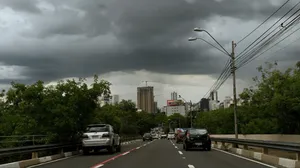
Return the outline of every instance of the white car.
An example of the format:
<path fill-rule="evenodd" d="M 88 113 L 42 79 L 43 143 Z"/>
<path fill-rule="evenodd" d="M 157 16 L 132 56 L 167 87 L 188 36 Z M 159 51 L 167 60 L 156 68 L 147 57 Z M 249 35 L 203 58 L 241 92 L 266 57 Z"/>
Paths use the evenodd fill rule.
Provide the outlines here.
<path fill-rule="evenodd" d="M 85 155 L 89 153 L 91 149 L 96 150 L 106 149 L 110 152 L 108 153 L 120 152 L 121 148 L 120 136 L 118 134 L 114 133 L 113 128 L 111 125 L 107 124 L 92 124 L 87 127 L 86 131 L 83 135 L 82 140 L 82 146 L 83 154 Z"/>
<path fill-rule="evenodd" d="M 161 139 L 166 139 L 167 137 L 167 135 L 166 134 L 162 134 L 161 137 Z"/>
<path fill-rule="evenodd" d="M 154 139 L 159 139 L 159 135 L 157 134 L 153 134 L 152 137 Z"/>
<path fill-rule="evenodd" d="M 175 139 L 175 133 L 171 132 L 169 132 L 167 136 L 167 139 L 170 140 L 171 139 Z"/>

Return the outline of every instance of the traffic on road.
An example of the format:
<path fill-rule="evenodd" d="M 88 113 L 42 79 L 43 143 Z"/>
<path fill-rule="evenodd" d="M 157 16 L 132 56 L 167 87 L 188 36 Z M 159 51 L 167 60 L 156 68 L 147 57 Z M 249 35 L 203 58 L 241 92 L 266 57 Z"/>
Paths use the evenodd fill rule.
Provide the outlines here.
<path fill-rule="evenodd" d="M 118 147 L 119 143 L 113 143 L 114 139 L 107 139 L 105 143 L 100 145 L 105 150 L 98 150 L 101 148 L 97 148 L 93 152 L 85 153 L 72 157 L 62 159 L 31 167 L 44 168 L 64 168 L 68 167 L 77 168 L 98 168 L 102 167 L 109 168 L 127 167 L 134 168 L 150 168 L 161 167 L 184 168 L 232 168 L 260 168 L 273 167 L 271 166 L 223 151 L 216 149 L 211 149 L 211 141 L 207 129 L 198 129 L 190 128 L 188 129 L 180 129 L 170 132 L 167 134 L 164 133 L 166 138 L 162 138 L 161 134 L 157 134 L 157 131 L 153 130 L 147 133 L 145 133 L 142 140 L 137 140 L 131 143 L 124 144 L 119 149 L 119 151 L 112 152 L 111 146 Z M 110 125 L 90 125 L 87 132 L 102 132 L 101 135 L 106 134 L 113 129 Z M 99 144 L 99 142 L 91 141 L 86 144 Z M 112 135 L 111 138 L 118 138 L 118 135 Z M 180 141 L 177 139 L 179 138 L 183 139 Z M 90 148 L 92 145 L 88 145 Z M 82 142 L 87 142 L 86 140 Z"/>

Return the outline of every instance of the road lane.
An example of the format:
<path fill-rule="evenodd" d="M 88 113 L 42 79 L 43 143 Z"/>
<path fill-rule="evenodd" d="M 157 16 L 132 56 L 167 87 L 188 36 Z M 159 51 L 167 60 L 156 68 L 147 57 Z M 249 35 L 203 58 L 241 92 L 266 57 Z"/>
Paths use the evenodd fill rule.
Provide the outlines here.
<path fill-rule="evenodd" d="M 182 144 L 175 144 L 175 142 L 173 142 L 183 154 L 182 155 L 186 157 L 186 162 L 187 160 L 188 164 L 192 165 L 196 168 L 200 167 L 211 168 L 221 168 L 219 167 L 226 168 L 242 168 L 240 167 L 247 168 L 269 168 L 269 166 L 265 166 L 254 162 L 237 157 L 223 152 L 212 149 L 211 151 L 199 150 L 195 150 L 187 151 L 183 150 L 183 148 Z"/>
<path fill-rule="evenodd" d="M 159 139 L 161 140 L 157 140 L 150 144 L 144 147 L 144 146 L 139 149 L 135 150 L 131 152 L 125 156 L 120 157 L 110 162 L 108 162 L 103 165 L 103 168 L 170 168 L 188 168 L 188 164 L 184 161 L 183 157 L 179 154 L 177 149 L 171 144 L 169 140 L 163 139 Z"/>
<path fill-rule="evenodd" d="M 94 165 L 102 161 L 106 160 L 110 158 L 118 155 L 132 149 L 142 145 L 145 143 L 142 141 L 138 141 L 132 144 L 122 145 L 121 152 L 116 153 L 112 155 L 113 154 L 109 154 L 106 152 L 105 151 L 97 153 L 84 156 L 82 155 L 77 156 L 70 158 L 65 159 L 58 161 L 53 162 L 38 166 L 33 166 L 31 167 L 40 168 L 89 168 Z"/>
<path fill-rule="evenodd" d="M 241 168 L 239 167 L 248 168 L 265 168 L 269 167 L 247 160 L 222 152 L 216 150 L 208 151 L 199 150 L 185 151 L 182 148 L 182 144 L 177 144 L 174 142 L 164 139 L 148 142 L 139 142 L 132 144 L 123 146 L 121 153 L 117 153 L 113 155 L 110 155 L 106 153 L 95 154 L 87 156 L 80 156 L 44 165 L 37 167 L 40 168 L 63 168 L 67 167 L 78 168 L 95 168 L 100 166 L 104 168 L 115 168 L 119 167 L 142 168 L 168 167 L 177 168 L 199 168 L 203 167 L 208 168 Z"/>

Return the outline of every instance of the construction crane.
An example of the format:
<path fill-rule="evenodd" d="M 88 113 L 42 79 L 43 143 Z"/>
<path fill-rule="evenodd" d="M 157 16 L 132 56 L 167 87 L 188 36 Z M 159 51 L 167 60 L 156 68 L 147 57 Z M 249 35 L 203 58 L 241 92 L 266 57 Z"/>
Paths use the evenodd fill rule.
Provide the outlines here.
<path fill-rule="evenodd" d="M 146 84 L 146 86 L 148 86 L 148 82 L 153 82 L 157 83 L 159 82 L 151 81 L 143 81 L 141 82 Z"/>

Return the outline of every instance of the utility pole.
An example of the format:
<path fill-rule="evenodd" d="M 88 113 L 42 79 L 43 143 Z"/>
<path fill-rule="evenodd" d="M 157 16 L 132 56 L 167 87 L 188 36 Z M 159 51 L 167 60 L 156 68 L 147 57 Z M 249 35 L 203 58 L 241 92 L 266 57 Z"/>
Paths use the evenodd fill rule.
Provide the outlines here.
<path fill-rule="evenodd" d="M 234 124 L 235 134 L 235 138 L 238 139 L 238 133 L 237 116 L 237 106 L 236 89 L 236 77 L 235 56 L 235 52 L 236 42 L 235 44 L 233 40 L 232 43 L 232 50 L 231 54 L 209 33 L 209 32 L 204 29 L 202 29 L 198 27 L 197 27 L 193 29 L 195 30 L 193 31 L 200 32 L 204 32 L 208 34 L 221 48 L 221 49 L 215 46 L 210 43 L 209 43 L 201 38 L 193 37 L 189 38 L 189 41 L 202 40 L 207 43 L 209 44 L 218 50 L 230 57 L 231 61 L 231 71 L 233 78 L 233 87 L 234 105 Z"/>
<path fill-rule="evenodd" d="M 192 106 L 192 101 L 190 99 L 190 116 L 191 128 L 193 127 L 193 119 Z"/>
<path fill-rule="evenodd" d="M 237 116 L 237 106 L 236 89 L 236 75 L 235 58 L 235 49 L 236 45 L 233 40 L 232 43 L 232 49 L 231 58 L 232 62 L 231 67 L 233 79 L 233 89 L 234 105 L 234 124 L 235 134 L 235 138 L 238 139 L 238 133 Z"/>

